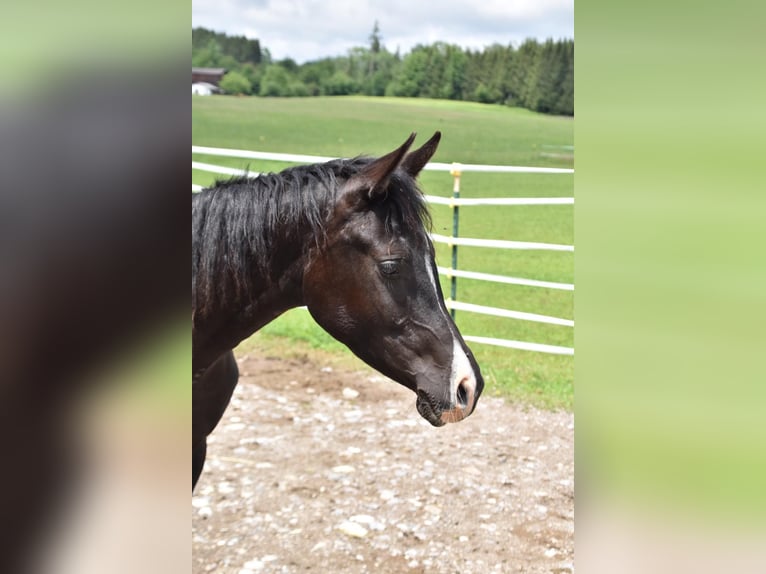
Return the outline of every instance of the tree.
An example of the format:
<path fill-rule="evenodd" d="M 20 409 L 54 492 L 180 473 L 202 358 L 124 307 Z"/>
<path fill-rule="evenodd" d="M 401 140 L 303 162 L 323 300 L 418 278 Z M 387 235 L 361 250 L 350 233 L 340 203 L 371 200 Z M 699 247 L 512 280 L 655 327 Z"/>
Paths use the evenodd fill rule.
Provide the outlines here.
<path fill-rule="evenodd" d="M 220 80 L 220 87 L 227 93 L 236 95 L 243 94 L 250 94 L 252 89 L 250 81 L 243 75 L 235 71 L 230 71 Z"/>
<path fill-rule="evenodd" d="M 558 103 L 560 99 L 564 79 L 565 79 L 568 65 L 566 47 L 564 43 L 547 40 L 538 51 L 530 78 L 527 106 L 534 111 L 545 113 L 561 113 Z"/>
<path fill-rule="evenodd" d="M 369 38 L 370 42 L 370 53 L 376 54 L 380 52 L 382 47 L 382 39 L 377 19 L 374 24 L 373 30 Z"/>
<path fill-rule="evenodd" d="M 515 52 L 512 46 L 503 46 L 498 43 L 485 48 L 483 52 L 477 53 L 477 59 L 482 63 L 478 66 L 481 70 L 479 82 L 485 85 L 487 90 L 486 94 L 492 103 L 511 104 L 518 98 L 512 87 L 511 76 L 511 71 L 515 64 Z"/>
<path fill-rule="evenodd" d="M 356 92 L 356 85 L 352 78 L 345 72 L 338 70 L 330 77 L 325 80 L 321 85 L 321 90 L 324 95 L 348 95 Z"/>
<path fill-rule="evenodd" d="M 483 83 L 479 83 L 473 92 L 473 99 L 479 102 L 484 103 L 492 103 L 496 101 L 497 94 L 492 93 L 488 87 Z"/>
<path fill-rule="evenodd" d="M 262 59 L 261 50 L 259 40 L 255 39 L 249 39 L 244 36 L 229 36 L 224 33 L 220 33 L 200 27 L 192 29 L 192 52 L 193 56 L 200 51 L 205 49 L 212 41 L 216 43 L 221 54 L 230 57 L 234 62 L 241 63 L 249 62 L 255 65 L 259 64 Z"/>
<path fill-rule="evenodd" d="M 518 48 L 512 69 L 510 75 L 510 84 L 512 92 L 518 95 L 518 106 L 530 109 L 531 96 L 536 79 L 535 65 L 538 57 L 539 45 L 535 39 L 528 39 Z"/>
<path fill-rule="evenodd" d="M 383 96 L 388 86 L 393 80 L 395 71 L 400 63 L 393 54 L 384 49 L 376 55 L 376 67 L 374 72 L 364 79 L 362 86 L 362 93 L 374 96 Z"/>
<path fill-rule="evenodd" d="M 249 62 L 246 62 L 239 67 L 238 71 L 250 82 L 252 94 L 258 94 L 260 90 L 260 84 L 264 71 L 264 66 L 260 65 L 257 66 Z"/>
<path fill-rule="evenodd" d="M 403 59 L 392 82 L 386 89 L 386 95 L 393 96 L 416 97 L 425 95 L 425 90 L 430 62 L 429 51 L 427 47 L 422 45 L 418 45 L 408 54 Z"/>
<path fill-rule="evenodd" d="M 381 51 L 382 45 L 378 22 L 376 19 L 373 30 L 369 38 L 370 44 L 367 74 L 367 78 L 371 77 L 375 72 L 377 68 L 377 61 L 378 55 Z"/>
<path fill-rule="evenodd" d="M 556 113 L 564 115 L 574 115 L 574 42 L 570 40 L 564 43 L 564 53 L 562 57 L 564 64 L 564 72 L 560 87 L 558 91 L 559 95 L 556 105 Z"/>
<path fill-rule="evenodd" d="M 298 64 L 291 58 L 285 58 L 275 63 L 283 68 L 289 72 L 287 73 L 294 74 L 298 69 Z"/>
<path fill-rule="evenodd" d="M 297 78 L 290 82 L 289 87 L 289 95 L 293 97 L 306 97 L 311 95 L 308 88 L 301 80 Z"/>
<path fill-rule="evenodd" d="M 261 59 L 261 55 L 260 44 L 258 40 L 250 40 L 244 36 L 226 37 L 224 34 L 225 39 L 223 46 L 225 52 L 233 57 L 240 63 L 250 62 L 254 64 L 260 63 Z"/>
<path fill-rule="evenodd" d="M 324 79 L 328 78 L 334 74 L 336 70 L 335 60 L 330 58 L 326 58 L 321 60 L 312 62 L 308 62 L 301 66 L 298 73 L 299 77 L 307 89 L 308 95 L 317 96 L 321 94 L 321 84 Z"/>
<path fill-rule="evenodd" d="M 460 46 L 448 45 L 445 49 L 445 61 L 442 67 L 443 72 L 438 93 L 438 97 L 446 99 L 460 100 L 464 99 L 465 73 L 467 58 Z"/>
<path fill-rule="evenodd" d="M 217 40 L 211 38 L 203 48 L 193 52 L 192 57 L 192 66 L 205 67 L 221 67 L 231 69 L 236 67 L 237 63 L 232 57 L 225 54 Z"/>
<path fill-rule="evenodd" d="M 292 95 L 290 87 L 291 79 L 286 69 L 278 65 L 271 65 L 267 67 L 261 80 L 259 95 L 264 96 L 273 96 L 282 97 Z"/>

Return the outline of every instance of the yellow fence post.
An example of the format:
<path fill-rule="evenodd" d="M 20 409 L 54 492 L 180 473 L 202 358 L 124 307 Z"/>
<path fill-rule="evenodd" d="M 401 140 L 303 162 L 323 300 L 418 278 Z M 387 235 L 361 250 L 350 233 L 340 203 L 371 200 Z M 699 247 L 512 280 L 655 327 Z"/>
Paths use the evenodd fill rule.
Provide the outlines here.
<path fill-rule="evenodd" d="M 453 199 L 459 199 L 460 195 L 460 179 L 461 175 L 460 164 L 454 162 L 450 172 L 453 177 Z M 453 217 L 453 222 L 452 237 L 456 239 L 458 237 L 459 221 L 459 208 L 458 203 L 452 200 L 451 205 Z M 451 246 L 451 267 L 453 271 L 457 270 L 458 254 L 458 246 L 453 242 Z M 450 299 L 456 302 L 457 284 L 457 278 L 453 272 L 450 278 Z M 456 312 L 454 308 L 450 311 L 453 319 L 455 318 Z"/>

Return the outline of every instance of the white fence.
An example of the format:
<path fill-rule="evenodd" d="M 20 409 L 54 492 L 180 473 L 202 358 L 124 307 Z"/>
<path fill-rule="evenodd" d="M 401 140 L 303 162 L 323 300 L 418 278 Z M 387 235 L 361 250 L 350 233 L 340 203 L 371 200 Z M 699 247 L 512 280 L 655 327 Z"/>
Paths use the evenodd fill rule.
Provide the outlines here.
<path fill-rule="evenodd" d="M 449 205 L 453 210 L 457 230 L 458 206 L 491 205 L 495 206 L 570 205 L 574 203 L 574 197 L 535 198 L 467 198 L 426 195 L 426 199 L 433 204 Z M 574 252 L 574 246 L 567 245 L 518 241 L 466 238 L 431 233 L 433 242 L 445 243 L 456 250 L 458 245 L 500 249 Z M 567 319 L 474 304 L 447 298 L 446 305 L 452 311 L 458 310 L 520 320 L 530 321 L 574 328 L 574 321 Z M 540 288 L 573 291 L 574 284 L 553 282 L 460 270 L 454 264 L 452 268 L 438 267 L 438 272 L 454 281 L 457 277 Z M 230 157 L 299 163 L 314 163 L 330 161 L 337 158 L 318 156 L 276 153 L 192 146 L 192 154 L 201 154 Z M 500 166 L 461 164 L 451 164 L 432 162 L 425 166 L 424 170 L 448 171 L 459 178 L 459 173 L 469 171 L 482 172 L 572 174 L 574 169 L 514 166 Z M 509 348 L 564 355 L 574 355 L 574 348 L 529 342 L 468 335 L 463 335 L 467 341 Z M 226 175 L 245 175 L 256 177 L 257 173 L 200 162 L 192 161 L 192 169 Z M 192 191 L 202 190 L 201 186 L 192 184 Z"/>

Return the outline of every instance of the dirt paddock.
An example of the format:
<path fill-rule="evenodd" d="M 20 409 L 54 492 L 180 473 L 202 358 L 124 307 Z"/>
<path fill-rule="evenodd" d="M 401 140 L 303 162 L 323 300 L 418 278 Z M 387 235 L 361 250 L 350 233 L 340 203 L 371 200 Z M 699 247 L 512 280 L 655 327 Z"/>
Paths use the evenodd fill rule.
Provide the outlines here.
<path fill-rule="evenodd" d="M 497 573 L 501 572 L 564 573 L 574 572 L 574 421 L 571 413 L 545 411 L 507 404 L 501 399 L 483 396 L 474 415 L 460 423 L 434 429 L 415 412 L 415 394 L 368 370 L 332 368 L 309 356 L 286 360 L 252 354 L 238 357 L 242 376 L 229 408 L 209 440 L 207 464 L 193 496 L 193 573 L 213 572 L 238 574 L 311 572 L 326 573 Z"/>

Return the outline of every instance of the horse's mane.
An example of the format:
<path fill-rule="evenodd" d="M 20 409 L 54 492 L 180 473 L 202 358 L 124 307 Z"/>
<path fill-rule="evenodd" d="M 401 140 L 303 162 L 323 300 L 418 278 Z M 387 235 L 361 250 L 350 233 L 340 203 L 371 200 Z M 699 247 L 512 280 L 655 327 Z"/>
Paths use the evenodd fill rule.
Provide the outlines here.
<path fill-rule="evenodd" d="M 336 203 L 338 190 L 347 179 L 373 160 L 367 156 L 289 168 L 279 173 L 269 173 L 254 178 L 243 176 L 217 181 L 212 187 L 192 195 L 192 307 L 199 311 L 216 298 L 221 303 L 233 297 L 240 299 L 248 296 L 249 278 L 267 273 L 269 260 L 276 237 L 300 240 L 305 234 L 313 238 L 313 245 L 321 248 L 327 223 Z M 394 222 L 409 229 L 430 229 L 431 221 L 425 198 L 413 179 L 397 170 L 391 176 L 389 187 L 391 191 L 381 202 L 386 209 L 386 224 Z"/>

